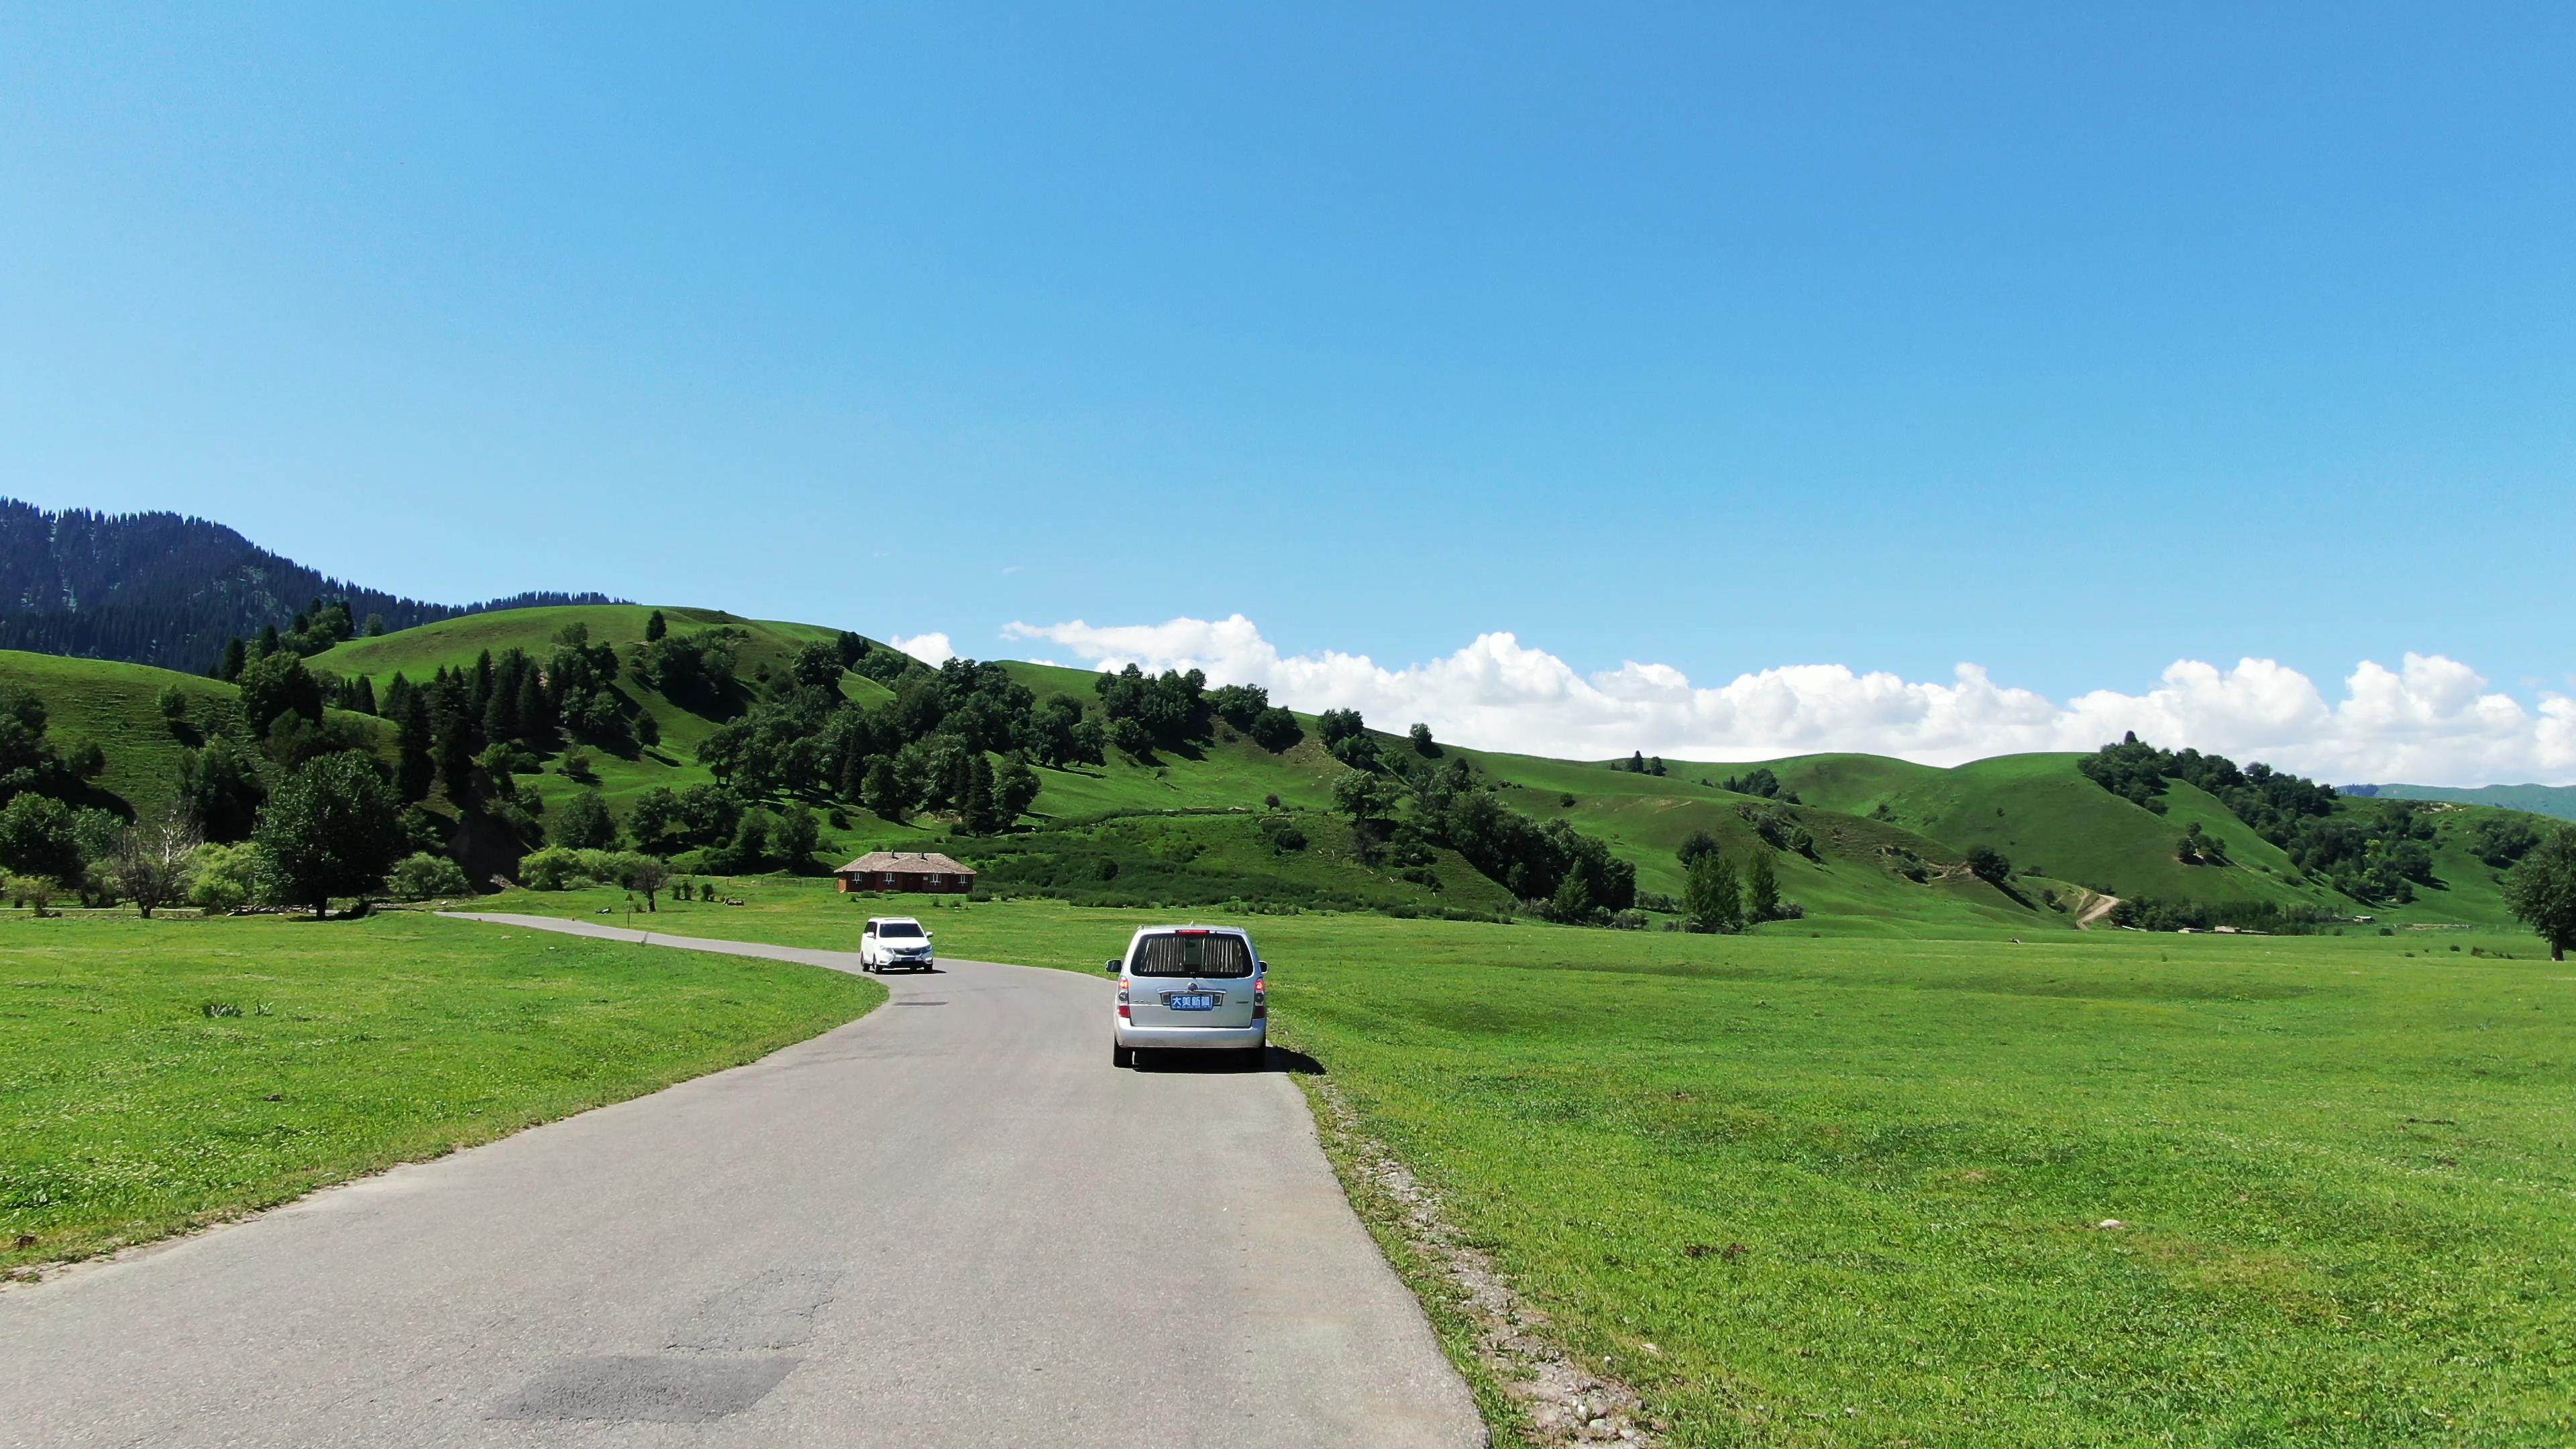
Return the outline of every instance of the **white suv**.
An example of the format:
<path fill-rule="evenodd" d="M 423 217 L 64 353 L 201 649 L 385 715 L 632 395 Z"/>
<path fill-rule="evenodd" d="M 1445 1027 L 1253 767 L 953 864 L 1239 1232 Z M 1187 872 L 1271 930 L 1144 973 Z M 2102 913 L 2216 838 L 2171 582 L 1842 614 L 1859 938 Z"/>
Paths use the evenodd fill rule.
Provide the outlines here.
<path fill-rule="evenodd" d="M 930 970 L 934 964 L 933 937 L 914 917 L 869 918 L 863 931 L 860 952 L 863 970 L 882 973 L 893 966 L 910 970 Z"/>
<path fill-rule="evenodd" d="M 1265 1057 L 1267 1024 L 1266 969 L 1247 932 L 1237 928 L 1182 926 L 1138 929 L 1124 957 L 1107 962 L 1107 971 L 1120 977 L 1114 1024 L 1113 1065 L 1131 1067 L 1138 1051 L 1172 1049 L 1230 1051 L 1245 1066 L 1258 1067 Z"/>

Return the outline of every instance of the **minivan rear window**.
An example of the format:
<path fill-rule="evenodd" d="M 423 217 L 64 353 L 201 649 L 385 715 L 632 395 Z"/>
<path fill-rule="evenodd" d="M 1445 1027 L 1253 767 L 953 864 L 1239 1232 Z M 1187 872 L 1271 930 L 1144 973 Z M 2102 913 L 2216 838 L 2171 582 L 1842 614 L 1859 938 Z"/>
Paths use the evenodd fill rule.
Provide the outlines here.
<path fill-rule="evenodd" d="M 1204 933 L 1168 933 L 1147 936 L 1137 942 L 1128 967 L 1133 975 L 1148 977 L 1244 977 L 1253 974 L 1254 960 L 1244 938 L 1230 934 Z"/>

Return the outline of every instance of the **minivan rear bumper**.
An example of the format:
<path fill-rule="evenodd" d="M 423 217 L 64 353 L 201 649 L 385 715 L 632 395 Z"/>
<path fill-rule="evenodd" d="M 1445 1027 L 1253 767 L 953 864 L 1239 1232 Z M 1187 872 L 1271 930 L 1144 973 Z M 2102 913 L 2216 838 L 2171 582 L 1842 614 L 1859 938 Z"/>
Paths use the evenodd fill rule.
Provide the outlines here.
<path fill-rule="evenodd" d="M 1119 1047 L 1153 1049 L 1211 1049 L 1238 1050 L 1266 1045 L 1266 1025 L 1258 1023 L 1242 1027 L 1138 1027 L 1121 1020 L 1115 1028 L 1115 1042 Z"/>

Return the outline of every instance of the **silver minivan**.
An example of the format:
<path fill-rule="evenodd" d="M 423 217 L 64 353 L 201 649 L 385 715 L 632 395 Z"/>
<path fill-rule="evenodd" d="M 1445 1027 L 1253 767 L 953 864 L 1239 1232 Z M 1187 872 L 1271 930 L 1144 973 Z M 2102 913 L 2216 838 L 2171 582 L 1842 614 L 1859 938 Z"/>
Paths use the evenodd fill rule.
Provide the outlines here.
<path fill-rule="evenodd" d="M 1139 1051 L 1168 1049 L 1228 1051 L 1246 1066 L 1259 1067 L 1267 1048 L 1266 968 L 1246 931 L 1229 927 L 1174 926 L 1141 928 L 1134 934 L 1125 956 L 1107 961 L 1106 971 L 1119 977 L 1114 1025 L 1113 1066 L 1134 1066 Z"/>

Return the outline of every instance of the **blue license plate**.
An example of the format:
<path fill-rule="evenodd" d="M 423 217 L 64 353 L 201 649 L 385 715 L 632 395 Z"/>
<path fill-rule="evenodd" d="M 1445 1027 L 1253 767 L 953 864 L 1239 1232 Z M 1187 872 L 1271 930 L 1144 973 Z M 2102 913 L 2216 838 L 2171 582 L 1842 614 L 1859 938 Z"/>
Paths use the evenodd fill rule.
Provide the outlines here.
<path fill-rule="evenodd" d="M 1199 1011 L 1212 1010 L 1217 1003 L 1217 997 L 1210 994 L 1175 993 L 1165 996 L 1165 1003 L 1171 1010 Z"/>

